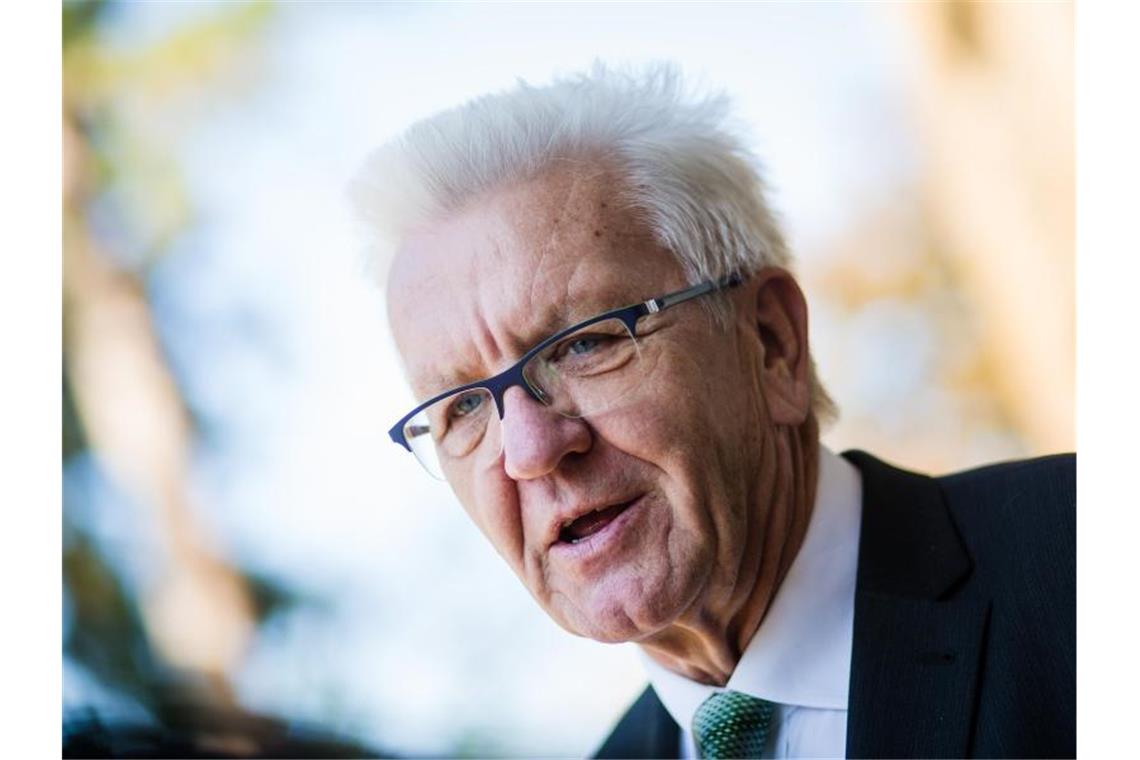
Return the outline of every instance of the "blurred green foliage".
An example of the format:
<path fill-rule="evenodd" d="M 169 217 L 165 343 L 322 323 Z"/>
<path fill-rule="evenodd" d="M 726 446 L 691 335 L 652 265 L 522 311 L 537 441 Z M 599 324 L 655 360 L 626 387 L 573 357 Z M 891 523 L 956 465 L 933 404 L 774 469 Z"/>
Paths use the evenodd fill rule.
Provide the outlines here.
<path fill-rule="evenodd" d="M 222 3 L 176 26 L 160 39 L 137 47 L 107 44 L 105 31 L 117 14 L 132 13 L 131 4 L 94 0 L 74 0 L 63 3 L 64 119 L 76 143 L 65 151 L 65 170 L 78 178 L 65 191 L 65 265 L 69 260 L 66 247 L 99 245 L 145 305 L 147 268 L 196 222 L 177 160 L 176 144 L 186 124 L 178 107 L 179 98 L 213 98 L 226 93 L 219 85 L 242 55 L 252 49 L 273 8 L 266 2 Z M 198 688 L 194 674 L 174 670 L 159 657 L 150 640 L 135 588 L 124 580 L 86 520 L 77 520 L 73 512 L 86 495 L 66 490 L 84 487 L 66 479 L 63 508 L 63 584 L 68 613 L 62 651 L 112 694 L 124 695 L 146 708 L 164 729 L 185 723 L 188 715 L 219 715 L 218 710 L 246 719 L 234 706 L 202 703 L 212 691 Z M 62 385 L 62 458 L 64 467 L 91 451 L 65 340 Z M 234 568 L 249 592 L 257 623 L 301 601 L 296 594 L 269 577 Z M 64 333 L 75 324 L 64 298 Z M 90 458 L 94 467 L 99 468 L 98 456 Z"/>

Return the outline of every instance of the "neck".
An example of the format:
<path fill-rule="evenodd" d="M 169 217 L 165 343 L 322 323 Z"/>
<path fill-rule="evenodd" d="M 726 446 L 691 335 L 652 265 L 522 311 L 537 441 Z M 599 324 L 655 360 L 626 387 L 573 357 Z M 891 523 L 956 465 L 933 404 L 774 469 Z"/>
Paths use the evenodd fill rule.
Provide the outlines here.
<path fill-rule="evenodd" d="M 701 595 L 700 602 L 665 629 L 639 643 L 646 652 L 660 664 L 692 680 L 721 687 L 728 681 L 747 645 L 758 630 L 802 543 L 811 517 L 817 487 L 819 455 L 818 426 L 813 414 L 800 427 L 777 429 L 764 447 L 757 483 L 750 491 L 749 509 L 738 527 L 749 537 L 739 557 L 722 578 L 713 573 L 707 593 Z"/>

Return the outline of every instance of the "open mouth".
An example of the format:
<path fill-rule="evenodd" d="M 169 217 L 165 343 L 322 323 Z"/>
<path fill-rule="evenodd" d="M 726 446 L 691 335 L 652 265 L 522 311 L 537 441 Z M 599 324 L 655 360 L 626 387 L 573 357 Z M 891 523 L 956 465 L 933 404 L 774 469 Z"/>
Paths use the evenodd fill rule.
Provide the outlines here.
<path fill-rule="evenodd" d="M 571 544 L 576 544 L 596 534 L 604 529 L 634 503 L 635 499 L 599 509 L 581 516 L 563 525 L 559 535 L 559 541 Z"/>

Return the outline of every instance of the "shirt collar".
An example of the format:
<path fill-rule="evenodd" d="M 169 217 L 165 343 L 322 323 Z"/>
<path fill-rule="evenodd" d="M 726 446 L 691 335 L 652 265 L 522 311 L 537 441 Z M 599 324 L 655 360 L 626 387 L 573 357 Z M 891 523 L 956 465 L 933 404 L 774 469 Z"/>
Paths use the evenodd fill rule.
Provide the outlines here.
<path fill-rule="evenodd" d="M 724 689 L 740 691 L 780 704 L 829 709 L 847 709 L 861 506 L 861 484 L 858 469 L 821 445 L 819 449 L 819 475 L 815 503 L 803 544 L 762 621 Z M 654 690 L 675 720 L 687 729 L 699 704 L 719 689 L 692 681 L 663 667 L 639 650 Z"/>

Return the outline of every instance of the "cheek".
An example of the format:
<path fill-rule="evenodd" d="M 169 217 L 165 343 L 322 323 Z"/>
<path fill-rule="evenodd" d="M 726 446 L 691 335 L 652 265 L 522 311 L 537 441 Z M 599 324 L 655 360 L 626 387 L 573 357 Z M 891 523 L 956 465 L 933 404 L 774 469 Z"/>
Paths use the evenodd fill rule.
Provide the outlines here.
<path fill-rule="evenodd" d="M 648 466 L 652 472 L 649 476 L 669 506 L 668 540 L 674 541 L 701 533 L 708 525 L 707 507 L 719 497 L 714 486 L 720 475 L 716 445 L 709 435 L 709 420 L 692 396 L 684 394 L 682 389 L 661 384 L 654 388 L 646 387 L 635 402 L 597 422 L 595 429 L 599 441 Z"/>
<path fill-rule="evenodd" d="M 749 378 L 749 357 L 739 355 L 728 336 L 717 335 L 716 340 L 725 341 L 724 350 L 662 352 L 635 398 L 605 428 L 605 437 L 618 448 L 656 467 L 664 477 L 663 485 L 675 507 L 676 519 L 687 527 L 707 529 L 714 516 L 709 514 L 710 505 L 728 503 L 731 512 L 742 497 L 742 489 L 759 463 L 764 416 L 763 403 L 753 378 Z"/>
<path fill-rule="evenodd" d="M 683 360 L 675 363 L 673 396 L 682 401 L 677 414 L 684 417 L 689 427 L 683 435 L 701 444 L 706 461 L 726 463 L 757 458 L 757 442 L 767 418 L 760 382 L 759 361 L 751 345 L 732 334 L 717 333 L 707 350 L 688 354 Z"/>
<path fill-rule="evenodd" d="M 725 431 L 725 423 L 734 416 L 724 405 L 725 389 L 722 384 L 717 384 L 700 363 L 688 356 L 656 362 L 643 384 L 619 413 L 605 423 L 606 437 L 624 451 L 648 462 L 669 473 L 679 467 L 687 471 L 700 471 L 715 460 L 716 438 Z"/>
<path fill-rule="evenodd" d="M 517 490 L 513 482 L 504 477 L 488 472 L 471 483 L 457 485 L 454 490 L 467 514 L 513 571 L 522 578 L 525 543 Z"/>

